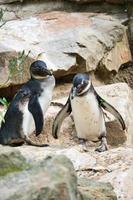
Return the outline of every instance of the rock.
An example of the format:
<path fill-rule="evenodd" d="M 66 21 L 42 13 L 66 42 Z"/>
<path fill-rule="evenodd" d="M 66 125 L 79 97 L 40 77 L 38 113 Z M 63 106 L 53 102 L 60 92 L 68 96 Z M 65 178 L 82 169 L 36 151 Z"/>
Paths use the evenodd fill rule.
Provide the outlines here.
<path fill-rule="evenodd" d="M 71 157 L 70 158 L 74 164 L 79 156 L 79 163 L 83 166 L 77 170 L 81 172 L 88 169 L 91 169 L 97 165 L 96 161 L 93 165 L 89 164 L 92 160 L 93 163 L 96 155 L 95 151 L 92 157 L 91 157 L 84 152 L 82 156 L 76 149 L 69 149 L 60 150 L 54 147 L 50 148 L 43 148 L 28 146 L 10 148 L 1 146 L 4 150 L 4 155 L 17 165 L 18 165 L 18 160 L 13 158 L 15 153 L 24 159 L 22 162 L 31 167 L 24 168 L 20 171 L 13 171 L 9 174 L 2 176 L 0 180 L 0 199 L 5 200 L 15 200 L 20 199 L 31 200 L 44 199 L 65 200 L 77 200 L 94 199 L 98 198 L 100 200 L 106 199 L 109 200 L 115 200 L 116 198 L 113 189 L 109 183 L 97 183 L 96 181 L 92 181 L 83 178 L 79 178 L 78 183 L 75 171 L 71 162 L 67 157 Z M 82 158 L 86 156 L 86 160 L 88 160 L 88 165 L 84 166 L 84 161 L 87 162 Z M 13 152 L 9 156 L 9 152 Z M 1 160 L 0 164 L 4 164 Z"/>
<path fill-rule="evenodd" d="M 111 145 L 116 145 L 124 143 L 126 140 L 126 143 L 132 146 L 133 144 L 133 139 L 132 128 L 133 124 L 132 117 L 133 110 L 132 103 L 133 95 L 132 91 L 129 86 L 125 83 L 117 83 L 115 84 L 108 85 L 101 87 L 97 87 L 96 89 L 98 93 L 102 97 L 108 102 L 116 108 L 122 116 L 125 122 L 127 129 L 127 134 L 126 132 L 124 133 L 121 128 L 119 124 L 113 116 L 109 115 L 109 113 L 105 113 L 107 114 L 106 122 L 107 120 L 107 129 L 108 135 L 107 133 L 108 141 Z"/>
<path fill-rule="evenodd" d="M 101 0 L 70 0 L 68 1 L 73 1 L 81 4 L 88 3 L 101 2 L 103 1 Z"/>
<path fill-rule="evenodd" d="M 63 200 L 61 199 L 68 200 L 77 200 L 78 191 L 77 190 L 77 182 L 76 175 L 73 168 L 72 163 L 64 156 L 48 156 L 45 160 L 33 167 L 34 168 L 20 173 L 12 174 L 9 176 L 3 177 L 0 181 L 0 199 L 6 200 L 7 199 L 13 200 L 22 199 L 28 200 L 31 199 L 39 199 L 41 200 L 45 198 L 46 199 Z"/>
<path fill-rule="evenodd" d="M 84 3 L 92 3 L 99 2 L 103 3 L 104 2 L 116 4 L 123 4 L 126 2 L 123 0 L 68 0 L 71 1 L 75 1 L 75 2 L 83 4 Z"/>
<path fill-rule="evenodd" d="M 117 192 L 118 199 L 126 200 L 133 199 L 133 193 L 131 187 L 131 186 L 133 183 L 133 174 L 132 165 L 129 169 L 117 170 L 114 172 L 110 174 L 112 175 L 107 175 L 107 174 L 102 177 L 100 181 L 106 182 L 110 181 L 110 182 L 114 187 L 116 194 Z M 118 190 L 118 186 L 119 184 L 119 188 Z"/>
<path fill-rule="evenodd" d="M 129 34 L 130 44 L 132 56 L 133 56 L 133 4 L 128 3 L 128 13 L 129 21 L 128 25 L 129 29 Z M 131 2 L 133 3 L 132 0 Z"/>
<path fill-rule="evenodd" d="M 127 146 L 111 149 L 105 152 L 99 153 L 90 148 L 88 152 L 84 153 L 77 152 L 77 146 L 73 146 L 73 148 L 67 147 L 68 148 L 59 147 L 52 145 L 49 147 L 44 148 L 34 147 L 26 145 L 26 146 L 14 148 L 20 151 L 24 158 L 30 163 L 34 163 L 36 166 L 43 162 L 45 163 L 45 159 L 49 156 L 54 154 L 59 160 L 62 154 L 68 157 L 72 162 L 77 172 L 78 179 L 79 178 L 89 179 L 81 183 L 80 179 L 78 185 L 80 191 L 86 200 L 86 195 L 88 195 L 88 200 L 94 194 L 96 200 L 100 194 L 101 199 L 105 197 L 107 198 L 107 193 L 111 199 L 113 199 L 114 193 L 112 190 L 113 187 L 118 199 L 121 200 L 127 200 L 132 199 L 132 193 L 133 195 L 132 186 L 133 181 L 132 177 L 133 155 L 133 148 L 125 147 Z M 59 165 L 51 163 L 52 167 L 44 165 L 51 170 L 55 170 L 54 167 Z M 43 168 L 43 174 L 42 176 L 44 179 L 45 171 Z M 35 179 L 39 181 L 41 179 L 37 178 Z M 106 183 L 107 185 L 103 184 Z M 111 188 L 110 184 L 112 185 Z M 110 190 L 110 192 L 107 191 Z"/>
<path fill-rule="evenodd" d="M 124 4 L 126 2 L 123 0 L 104 0 L 108 3 L 120 4 Z"/>
<path fill-rule="evenodd" d="M 117 4 L 121 4 L 125 3 L 124 0 L 67 0 L 69 1 L 67 2 L 72 1 L 83 4 L 86 3 L 94 3 L 99 2 L 103 3 L 104 2 Z M 0 0 L 1 5 L 2 4 L 6 4 L 16 2 L 16 1 L 23 2 L 23 0 Z M 126 0 L 130 2 L 132 0 Z M 38 0 L 33 0 L 36 1 Z M 54 2 L 55 0 L 52 1 Z M 62 1 L 63 3 L 63 0 Z"/>
<path fill-rule="evenodd" d="M 99 181 L 106 182 L 110 182 L 112 186 L 113 186 L 119 200 L 126 200 L 133 199 L 133 192 L 131 186 L 133 183 L 133 165 L 132 161 L 133 157 L 133 149 L 124 149 L 120 148 L 119 150 L 113 150 L 113 151 L 108 154 L 110 154 L 108 158 L 112 160 L 110 163 L 110 169 L 112 169 L 112 172 L 104 175 L 99 178 Z M 111 154 L 112 152 L 112 156 Z"/>
<path fill-rule="evenodd" d="M 133 69 L 132 71 L 133 67 L 133 61 L 128 61 L 130 62 L 124 63 L 122 64 L 118 72 L 115 76 L 110 79 L 112 80 L 108 80 L 108 83 L 124 82 L 125 82 L 127 83 L 129 87 L 133 89 L 133 82 L 132 78 L 133 74 Z"/>
<path fill-rule="evenodd" d="M 57 154 L 62 155 L 62 154 L 68 157 L 72 162 L 74 166 L 74 168 L 76 171 L 85 170 L 86 168 L 90 168 L 90 169 L 94 167 L 96 164 L 96 160 L 95 158 L 88 154 L 79 152 L 79 151 L 74 148 L 70 148 L 70 149 L 61 150 L 57 151 Z"/>
<path fill-rule="evenodd" d="M 78 172 L 78 176 L 89 179 L 95 181 L 100 184 L 101 182 L 108 183 L 108 182 L 112 185 L 117 196 L 117 200 L 126 200 L 133 199 L 133 192 L 131 187 L 133 183 L 132 171 L 133 161 L 133 148 L 121 147 L 120 148 L 116 148 L 108 151 L 101 154 L 101 153 L 96 155 L 94 154 L 90 154 L 95 157 L 97 161 L 97 164 L 90 170 L 86 169 L 86 170 Z"/>
<path fill-rule="evenodd" d="M 0 4 L 6 4 L 16 2 L 20 1 L 18 2 L 23 2 L 23 0 L 0 0 Z"/>
<path fill-rule="evenodd" d="M 4 51 L 4 47 L 2 50 L 4 52 L 0 53 L 0 68 L 1 72 L 0 87 L 1 88 L 7 87 L 11 85 L 16 85 L 21 84 L 27 81 L 30 77 L 29 71 L 29 67 L 31 62 L 31 60 L 27 55 L 29 54 L 23 54 L 23 51 L 19 53 L 18 53 L 14 51 L 8 50 L 10 51 Z"/>
<path fill-rule="evenodd" d="M 114 48 L 109 52 L 105 59 L 103 59 L 103 66 L 106 66 L 104 67 L 108 70 L 107 71 L 111 72 L 113 70 L 117 72 L 118 72 L 118 68 L 119 69 L 121 64 L 123 64 L 123 59 L 124 57 L 128 57 L 128 53 L 127 49 L 124 50 L 125 47 L 123 45 L 124 43 L 128 45 L 128 41 L 126 35 L 124 36 L 126 37 L 123 37 L 122 41 L 116 44 Z M 116 58 L 115 55 L 118 55 Z"/>
<path fill-rule="evenodd" d="M 12 173 L 22 171 L 28 167 L 28 164 L 27 164 L 25 159 L 18 150 L 16 150 L 10 147 L 4 147 L 0 146 L 0 167 L 1 165 L 0 170 L 0 177 L 7 175 L 8 173 Z"/>
<path fill-rule="evenodd" d="M 107 183 L 94 181 L 83 178 L 80 178 L 78 182 L 78 186 L 79 190 L 81 193 L 82 198 L 86 200 L 88 199 L 91 200 L 95 199 L 102 200 L 117 200 L 117 198 L 115 192 L 113 190 L 113 186 L 112 188 L 111 184 Z"/>
<path fill-rule="evenodd" d="M 48 12 L 50 13 L 39 14 L 35 16 L 25 19 L 9 21 L 1 27 L 0 31 L 1 39 L 2 37 L 0 48 L 1 61 L 2 65 L 1 69 L 3 72 L 1 76 L 0 80 L 2 80 L 1 84 L 7 82 L 7 77 L 9 73 L 8 67 L 9 65 L 7 57 L 10 57 L 12 53 L 17 52 L 21 53 L 24 49 L 28 60 L 32 61 L 37 58 L 39 53 L 46 52 L 42 54 L 43 59 L 49 61 L 48 68 L 50 68 L 54 71 L 54 75 L 58 78 L 70 74 L 72 74 L 83 71 L 95 71 L 98 67 L 103 66 L 109 72 L 113 70 L 117 72 L 121 64 L 130 60 L 131 57 L 127 41 L 126 30 L 124 26 L 122 26 L 120 22 L 111 16 L 102 14 L 90 13 L 81 13 L 53 12 Z M 23 75 L 24 79 L 16 80 L 15 82 L 11 79 L 8 85 L 15 84 L 20 84 L 26 81 L 28 77 L 27 72 L 28 68 L 27 63 L 23 63 L 24 70 Z M 116 54 L 113 52 L 117 52 L 117 57 L 115 60 L 115 56 Z M 30 50 L 30 54 L 28 54 Z M 5 74 L 3 77 L 3 73 Z"/>

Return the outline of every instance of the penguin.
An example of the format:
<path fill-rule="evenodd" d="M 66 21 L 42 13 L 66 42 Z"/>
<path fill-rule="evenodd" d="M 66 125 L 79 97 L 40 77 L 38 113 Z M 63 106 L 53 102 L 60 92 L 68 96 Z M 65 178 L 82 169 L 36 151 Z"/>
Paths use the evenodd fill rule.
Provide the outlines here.
<path fill-rule="evenodd" d="M 14 97 L 8 108 L 1 126 L 0 131 L 0 144 L 5 145 L 17 146 L 21 145 L 26 142 L 30 145 L 39 146 L 47 146 L 47 144 L 40 144 L 40 145 L 35 143 L 29 139 L 29 135 L 33 133 L 37 136 L 40 134 L 43 128 L 44 124 L 44 117 L 47 110 L 50 104 L 52 99 L 52 95 L 55 84 L 55 79 L 51 71 L 47 69 L 47 66 L 45 62 L 41 60 L 36 60 L 31 64 L 30 69 L 30 73 L 31 77 L 30 80 L 23 85 Z"/>
<path fill-rule="evenodd" d="M 106 130 L 104 114 L 103 109 L 109 112 L 114 115 L 121 125 L 123 130 L 127 129 L 126 128 L 125 122 L 119 112 L 111 105 L 98 95 L 93 86 L 91 80 L 90 75 L 84 73 L 80 73 L 76 75 L 75 75 L 73 79 L 73 85 L 66 103 L 64 106 L 55 117 L 52 129 L 52 134 L 55 139 L 57 139 L 60 128 L 64 119 L 72 113 L 73 118 L 76 130 L 77 136 L 79 139 L 81 146 L 81 150 L 83 151 L 87 151 L 86 142 L 87 141 L 97 142 L 100 141 L 100 145 L 96 148 L 96 151 L 101 152 L 108 150 L 108 147 L 106 137 Z"/>

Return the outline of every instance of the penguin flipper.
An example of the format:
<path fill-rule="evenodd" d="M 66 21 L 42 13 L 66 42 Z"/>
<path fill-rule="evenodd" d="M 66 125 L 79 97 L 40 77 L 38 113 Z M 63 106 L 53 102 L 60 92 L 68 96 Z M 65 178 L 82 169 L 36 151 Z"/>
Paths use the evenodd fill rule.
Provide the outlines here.
<path fill-rule="evenodd" d="M 102 98 L 96 93 L 97 98 L 100 106 L 102 106 L 104 110 L 108 111 L 109 112 L 113 115 L 114 115 L 117 120 L 118 118 L 118 122 L 119 121 L 121 125 L 123 130 L 127 129 L 126 128 L 125 122 L 124 121 L 120 113 L 111 105 Z"/>
<path fill-rule="evenodd" d="M 34 119 L 36 131 L 36 136 L 38 136 L 41 132 L 43 128 L 43 113 L 40 105 L 38 99 L 37 95 L 33 95 L 30 99 L 30 101 L 29 99 L 28 109 L 31 113 Z"/>
<path fill-rule="evenodd" d="M 70 97 L 69 97 L 66 103 L 63 108 L 59 111 L 54 120 L 52 128 L 52 134 L 55 139 L 59 138 L 58 137 L 58 134 L 63 121 L 67 116 L 69 116 L 72 110 L 70 101 Z"/>

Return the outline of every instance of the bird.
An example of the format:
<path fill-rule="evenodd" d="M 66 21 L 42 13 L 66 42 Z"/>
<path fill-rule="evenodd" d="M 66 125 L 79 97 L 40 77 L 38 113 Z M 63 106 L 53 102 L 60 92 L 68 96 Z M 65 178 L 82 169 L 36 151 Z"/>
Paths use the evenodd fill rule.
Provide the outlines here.
<path fill-rule="evenodd" d="M 51 71 L 47 68 L 47 64 L 44 61 L 40 60 L 35 60 L 30 66 L 30 80 L 27 81 L 18 91 L 11 102 L 5 114 L 4 119 L 1 125 L 0 132 L 0 144 L 4 145 L 17 146 L 24 144 L 25 142 L 30 145 L 39 146 L 49 146 L 46 144 L 37 144 L 30 139 L 29 136 L 33 133 L 37 136 L 40 134 L 44 126 L 44 122 L 45 114 L 51 102 L 52 98 L 53 90 L 55 86 L 55 79 Z"/>
<path fill-rule="evenodd" d="M 108 150 L 108 148 L 106 136 L 106 132 L 105 119 L 103 109 L 109 112 L 114 115 L 116 119 L 120 122 L 121 125 L 123 130 L 125 130 L 126 126 L 124 121 L 120 113 L 111 105 L 100 96 L 99 95 L 94 88 L 93 84 L 92 83 L 90 75 L 86 73 L 79 73 L 74 76 L 72 83 L 72 87 L 71 89 L 65 105 L 63 107 L 57 114 L 54 120 L 52 128 L 52 134 L 55 139 L 59 138 L 58 137 L 59 132 L 64 119 L 72 113 L 73 118 L 77 135 L 79 139 L 81 146 L 81 151 L 87 151 L 86 142 L 89 141 L 96 142 L 100 141 L 100 145 L 95 149 L 96 151 L 101 152 Z"/>

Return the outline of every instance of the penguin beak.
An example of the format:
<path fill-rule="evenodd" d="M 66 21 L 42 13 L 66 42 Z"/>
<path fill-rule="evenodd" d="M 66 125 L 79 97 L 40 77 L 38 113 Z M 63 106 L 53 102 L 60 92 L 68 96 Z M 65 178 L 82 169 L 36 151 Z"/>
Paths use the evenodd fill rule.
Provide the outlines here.
<path fill-rule="evenodd" d="M 52 70 L 45 69 L 45 71 L 46 71 L 48 75 L 52 76 L 53 74 Z"/>
<path fill-rule="evenodd" d="M 75 86 L 72 90 L 72 93 L 71 98 L 74 99 L 74 98 L 77 94 L 77 88 Z"/>

